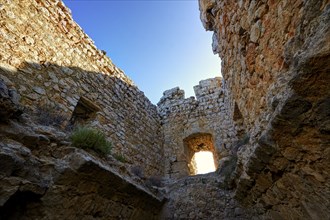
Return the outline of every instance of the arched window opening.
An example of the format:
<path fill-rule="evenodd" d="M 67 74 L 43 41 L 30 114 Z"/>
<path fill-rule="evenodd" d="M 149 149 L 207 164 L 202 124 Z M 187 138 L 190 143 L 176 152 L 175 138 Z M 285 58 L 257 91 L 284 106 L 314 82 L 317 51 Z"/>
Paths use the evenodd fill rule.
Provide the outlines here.
<path fill-rule="evenodd" d="M 217 154 L 215 150 L 213 138 L 211 134 L 205 133 L 196 133 L 184 139 L 185 153 L 186 160 L 188 168 L 188 174 L 193 175 L 207 173 L 215 171 L 218 165 L 218 158 Z"/>
<path fill-rule="evenodd" d="M 192 160 L 194 160 L 196 165 L 196 174 L 204 174 L 208 173 L 213 172 L 216 170 L 215 166 L 213 153 L 210 151 L 201 151 L 195 153 Z"/>

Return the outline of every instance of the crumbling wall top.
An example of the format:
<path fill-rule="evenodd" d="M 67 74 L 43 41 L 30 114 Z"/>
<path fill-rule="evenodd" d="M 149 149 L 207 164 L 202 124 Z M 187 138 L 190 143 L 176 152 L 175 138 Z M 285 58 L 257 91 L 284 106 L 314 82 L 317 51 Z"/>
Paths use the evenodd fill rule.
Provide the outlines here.
<path fill-rule="evenodd" d="M 199 101 L 203 102 L 204 100 L 202 98 L 210 95 L 219 93 L 222 89 L 222 78 L 220 77 L 216 77 L 214 78 L 210 78 L 205 80 L 201 80 L 198 85 L 194 86 L 194 90 L 196 98 L 192 96 L 188 98 L 185 99 L 185 94 L 184 90 L 183 90 L 178 87 L 177 87 L 164 91 L 163 94 L 162 98 L 160 100 L 157 105 L 161 107 L 161 106 L 170 105 L 175 105 L 179 104 L 196 102 L 196 99 Z"/>
<path fill-rule="evenodd" d="M 216 78 L 212 78 L 200 81 L 199 84 L 199 85 L 194 86 L 194 89 L 197 100 L 199 100 L 201 97 L 206 96 L 219 91 L 223 88 L 221 88 L 222 82 L 221 84 L 222 78 L 220 77 L 214 77 Z"/>

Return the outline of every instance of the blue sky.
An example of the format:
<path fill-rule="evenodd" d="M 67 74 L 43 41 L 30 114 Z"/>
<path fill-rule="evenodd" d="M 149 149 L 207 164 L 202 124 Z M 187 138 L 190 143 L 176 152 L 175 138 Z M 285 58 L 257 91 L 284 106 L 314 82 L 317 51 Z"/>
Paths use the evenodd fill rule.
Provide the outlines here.
<path fill-rule="evenodd" d="M 211 45 L 213 33 L 205 31 L 199 18 L 198 0 L 169 0 L 165 1 L 155 0 L 146 0 L 142 1 L 134 0 L 129 1 L 125 0 L 120 1 L 108 0 L 99 1 L 91 0 L 64 0 L 65 4 L 70 8 L 74 19 L 93 40 L 99 49 L 105 50 L 114 63 L 127 74 L 155 105 L 160 99 L 163 91 L 178 86 L 185 91 L 186 97 L 194 96 L 193 87 L 201 80 L 213 77 L 220 76 L 220 60 L 217 55 L 213 55 Z"/>

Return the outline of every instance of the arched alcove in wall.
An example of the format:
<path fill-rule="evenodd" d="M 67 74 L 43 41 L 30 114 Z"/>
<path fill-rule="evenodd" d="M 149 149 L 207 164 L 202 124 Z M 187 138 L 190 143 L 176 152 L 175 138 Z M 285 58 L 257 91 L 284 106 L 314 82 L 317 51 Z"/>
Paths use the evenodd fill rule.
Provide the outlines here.
<path fill-rule="evenodd" d="M 82 96 L 78 101 L 76 106 L 75 107 L 70 120 L 72 126 L 81 125 L 85 125 L 87 122 L 92 120 L 95 119 L 96 115 L 97 112 L 100 111 L 100 107 L 93 102 L 87 98 Z"/>
<path fill-rule="evenodd" d="M 188 169 L 189 176 L 190 175 L 195 175 L 201 173 L 198 171 L 199 165 L 198 163 L 205 163 L 204 165 L 207 163 L 213 163 L 213 168 L 210 167 L 210 172 L 214 171 L 218 166 L 218 158 L 217 154 L 215 150 L 214 141 L 212 135 L 208 133 L 194 133 L 183 140 L 184 144 L 184 150 L 186 158 Z M 200 152 L 208 152 L 212 153 L 213 157 L 214 158 L 210 158 L 204 157 L 207 161 L 199 161 L 196 159 L 198 156 L 197 154 Z"/>

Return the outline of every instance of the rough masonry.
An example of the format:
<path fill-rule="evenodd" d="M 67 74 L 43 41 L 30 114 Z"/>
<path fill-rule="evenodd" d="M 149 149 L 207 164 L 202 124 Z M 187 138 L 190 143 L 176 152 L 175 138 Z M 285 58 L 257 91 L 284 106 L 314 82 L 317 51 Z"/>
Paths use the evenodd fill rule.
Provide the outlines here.
<path fill-rule="evenodd" d="M 330 181 L 330 0 L 296 0 L 290 1 L 256 0 L 199 0 L 202 23 L 207 30 L 213 31 L 213 51 L 219 54 L 222 61 L 222 78 L 202 80 L 195 88 L 196 97 L 186 98 L 178 87 L 165 91 L 156 108 L 123 72 L 114 65 L 104 52 L 97 49 L 91 40 L 72 19 L 70 12 L 60 0 L 5 0 L 0 3 L 0 213 L 0 219 L 56 219 L 60 218 L 81 219 L 310 219 L 330 219 Z M 103 130 L 114 145 L 113 155 L 101 156 L 92 151 L 73 148 L 68 137 L 72 128 L 79 125 L 86 125 Z M 217 171 L 206 175 L 197 175 L 193 155 L 200 151 L 212 151 Z"/>
<path fill-rule="evenodd" d="M 73 20 L 69 11 L 61 1 L 44 0 L 3 1 L 0 6 L 0 32 L 1 36 L 0 41 L 1 46 L 0 53 L 0 74 L 5 77 L 11 82 L 10 86 L 17 89 L 22 104 L 36 114 L 40 115 L 38 110 L 52 111 L 56 114 L 62 114 L 65 118 L 62 126 L 74 126 L 78 124 L 87 125 L 98 128 L 105 132 L 113 144 L 113 151 L 124 156 L 128 163 L 142 166 L 146 174 L 153 175 L 160 175 L 163 171 L 163 165 L 158 162 L 161 157 L 163 148 L 160 133 L 160 120 L 156 108 L 122 71 L 115 66 L 112 62 L 102 51 L 97 49 L 92 41 Z"/>
<path fill-rule="evenodd" d="M 237 180 L 236 198 L 258 210 L 258 215 L 272 219 L 329 219 L 329 201 L 330 195 L 329 188 L 330 154 L 329 129 L 330 65 L 330 6 L 329 1 L 298 0 L 292 1 L 249 1 L 245 0 L 237 1 L 224 0 L 220 1 L 200 0 L 201 19 L 206 29 L 214 31 L 213 40 L 213 51 L 219 54 L 222 61 L 222 73 L 227 94 L 228 100 L 227 106 L 232 119 L 238 121 L 249 137 L 248 143 L 240 147 L 238 154 L 238 171 L 240 176 Z"/>
<path fill-rule="evenodd" d="M 229 144 L 235 138 L 234 127 L 230 120 L 225 107 L 224 100 L 225 95 L 222 86 L 222 81 L 220 77 L 204 80 L 194 87 L 196 98 L 192 97 L 185 99 L 184 92 L 177 87 L 170 90 L 165 91 L 163 96 L 158 104 L 160 115 L 162 119 L 162 127 L 164 135 L 165 174 L 167 176 L 171 178 L 175 178 L 194 174 L 194 169 L 191 161 L 195 152 L 204 151 L 211 151 L 214 155 L 214 160 L 217 168 L 219 159 L 227 155 L 230 148 Z"/>

